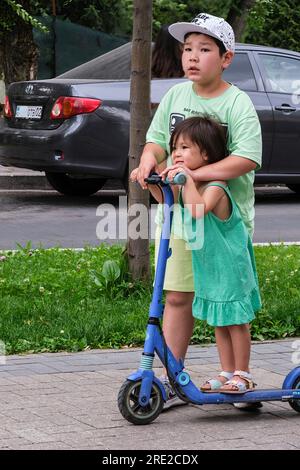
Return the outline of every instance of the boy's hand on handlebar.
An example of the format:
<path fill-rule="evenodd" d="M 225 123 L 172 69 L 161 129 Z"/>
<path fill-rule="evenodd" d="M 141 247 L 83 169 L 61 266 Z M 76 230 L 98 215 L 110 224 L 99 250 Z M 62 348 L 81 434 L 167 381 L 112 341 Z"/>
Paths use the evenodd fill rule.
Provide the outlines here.
<path fill-rule="evenodd" d="M 151 171 L 151 169 L 146 168 L 143 166 L 139 166 L 132 171 L 130 175 L 130 181 L 139 183 L 141 185 L 142 189 L 147 189 L 148 186 L 144 179 L 148 177 Z"/>
<path fill-rule="evenodd" d="M 137 182 L 141 185 L 142 189 L 147 189 L 149 185 L 145 182 L 145 178 L 148 178 L 151 172 L 154 170 L 155 167 L 151 162 L 147 164 L 144 163 L 140 164 L 140 166 L 136 168 L 131 172 L 130 177 L 131 182 Z"/>
<path fill-rule="evenodd" d="M 136 168 L 131 172 L 130 177 L 130 181 L 133 182 L 137 182 L 138 176 L 138 167 Z"/>

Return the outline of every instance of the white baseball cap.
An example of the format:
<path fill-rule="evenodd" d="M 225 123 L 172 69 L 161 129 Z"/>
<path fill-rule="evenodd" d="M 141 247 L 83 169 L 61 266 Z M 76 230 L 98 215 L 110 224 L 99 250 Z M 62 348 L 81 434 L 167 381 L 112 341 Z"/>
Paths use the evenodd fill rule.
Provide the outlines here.
<path fill-rule="evenodd" d="M 234 32 L 232 28 L 229 23 L 222 18 L 218 17 L 205 13 L 200 13 L 190 22 L 178 22 L 173 24 L 169 26 L 169 32 L 174 38 L 183 43 L 184 43 L 184 38 L 187 33 L 201 33 L 215 38 L 221 41 L 224 45 L 227 51 L 234 51 L 235 45 L 235 39 Z"/>

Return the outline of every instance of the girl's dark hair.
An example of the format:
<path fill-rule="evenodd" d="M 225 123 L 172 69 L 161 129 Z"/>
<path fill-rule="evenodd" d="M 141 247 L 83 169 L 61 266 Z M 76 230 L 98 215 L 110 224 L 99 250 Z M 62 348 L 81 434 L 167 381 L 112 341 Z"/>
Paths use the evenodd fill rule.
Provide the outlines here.
<path fill-rule="evenodd" d="M 223 43 L 218 39 L 211 36 L 208 36 L 215 42 L 219 49 L 219 54 L 221 58 L 226 52 L 226 49 Z M 189 32 L 191 33 L 187 33 L 184 37 L 184 41 L 186 41 L 189 35 L 194 34 L 203 34 L 201 33 L 197 33 Z"/>
<path fill-rule="evenodd" d="M 197 145 L 201 151 L 204 151 L 207 155 L 208 163 L 214 163 L 221 160 L 227 156 L 226 139 L 226 128 L 216 121 L 208 116 L 201 117 L 194 117 L 188 118 L 182 121 L 176 126 L 171 135 L 170 142 L 170 149 L 173 150 L 180 135 L 189 139 L 193 143 Z"/>
<path fill-rule="evenodd" d="M 152 54 L 152 78 L 160 78 L 183 77 L 184 73 L 182 67 L 181 61 L 182 49 L 181 44 L 171 36 L 168 30 L 168 25 L 163 25 L 157 35 Z"/>

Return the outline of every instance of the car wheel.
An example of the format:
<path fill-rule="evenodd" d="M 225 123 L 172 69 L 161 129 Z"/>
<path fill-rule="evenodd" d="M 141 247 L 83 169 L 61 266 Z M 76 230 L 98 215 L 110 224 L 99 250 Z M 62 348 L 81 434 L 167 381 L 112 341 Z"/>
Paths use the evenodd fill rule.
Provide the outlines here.
<path fill-rule="evenodd" d="M 298 194 L 300 194 L 300 184 L 288 184 L 287 187 L 293 191 Z"/>
<path fill-rule="evenodd" d="M 65 195 L 72 196 L 87 196 L 91 195 L 95 193 L 102 188 L 106 181 L 106 179 L 96 178 L 78 178 L 74 176 L 64 173 L 58 173 L 46 172 L 46 177 L 51 186 L 56 190 L 61 193 Z"/>

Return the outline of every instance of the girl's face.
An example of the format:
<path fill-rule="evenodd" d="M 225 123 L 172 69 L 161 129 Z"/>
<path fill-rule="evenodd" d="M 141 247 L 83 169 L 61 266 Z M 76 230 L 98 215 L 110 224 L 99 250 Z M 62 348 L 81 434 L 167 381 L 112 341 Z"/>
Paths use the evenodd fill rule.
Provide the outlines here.
<path fill-rule="evenodd" d="M 182 66 L 186 77 L 192 81 L 201 84 L 201 86 L 205 86 L 209 85 L 221 77 L 223 70 L 228 67 L 231 62 L 234 53 L 228 51 L 220 58 L 219 49 L 217 45 L 211 37 L 204 34 L 193 33 L 188 36 L 183 46 L 182 61 Z"/>
<path fill-rule="evenodd" d="M 172 150 L 172 159 L 174 164 L 183 163 L 188 169 L 194 170 L 207 164 L 207 157 L 205 152 L 201 151 L 197 144 L 193 143 L 189 138 L 181 134 L 177 138 L 177 139 Z"/>

